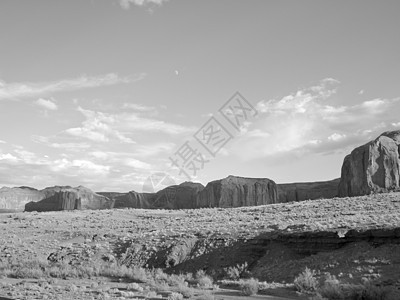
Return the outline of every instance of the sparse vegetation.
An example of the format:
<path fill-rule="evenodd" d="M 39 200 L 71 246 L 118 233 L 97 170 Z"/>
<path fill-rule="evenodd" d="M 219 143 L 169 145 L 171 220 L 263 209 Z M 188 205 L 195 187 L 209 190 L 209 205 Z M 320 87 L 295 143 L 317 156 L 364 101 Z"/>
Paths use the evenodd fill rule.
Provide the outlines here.
<path fill-rule="evenodd" d="M 199 287 L 203 288 L 208 289 L 213 287 L 213 280 L 210 276 L 206 275 L 206 274 L 203 270 L 199 270 L 196 274 L 195 279 L 195 281 Z"/>
<path fill-rule="evenodd" d="M 333 276 L 332 277 L 329 273 L 323 285 L 317 289 L 317 295 L 320 295 L 323 299 L 334 300 L 346 299 L 353 300 L 396 300 L 400 299 L 400 292 L 394 288 L 389 286 L 379 286 L 369 281 L 365 281 L 361 284 L 350 284 L 342 283 Z"/>
<path fill-rule="evenodd" d="M 225 273 L 225 277 L 228 279 L 235 280 L 237 280 L 243 277 L 248 274 L 248 265 L 246 261 L 245 263 L 241 264 L 237 264 L 236 266 L 232 266 L 224 269 Z"/>
<path fill-rule="evenodd" d="M 315 276 L 316 274 L 314 270 L 310 270 L 307 266 L 304 271 L 295 278 L 294 282 L 295 286 L 298 290 L 299 291 L 303 293 L 313 293 L 315 292 L 318 285 L 318 281 Z"/>
<path fill-rule="evenodd" d="M 259 284 L 258 280 L 254 279 L 255 278 L 251 278 L 246 280 L 245 280 L 240 283 L 240 286 L 242 294 L 248 296 L 256 295 L 258 292 L 259 288 Z"/>

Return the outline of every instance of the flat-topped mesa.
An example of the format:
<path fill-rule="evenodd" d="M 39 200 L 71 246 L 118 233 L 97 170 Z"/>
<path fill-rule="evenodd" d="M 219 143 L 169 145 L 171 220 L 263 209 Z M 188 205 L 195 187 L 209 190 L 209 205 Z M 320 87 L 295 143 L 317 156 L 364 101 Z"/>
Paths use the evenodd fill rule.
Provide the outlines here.
<path fill-rule="evenodd" d="M 140 193 L 133 191 L 123 194 L 117 195 L 113 197 L 114 203 L 114 208 L 133 208 L 150 209 L 152 205 L 151 206 L 152 201 L 151 201 L 154 197 L 154 193 Z"/>
<path fill-rule="evenodd" d="M 400 190 L 400 130 L 396 131 L 385 132 L 374 140 L 353 150 L 350 154 L 345 157 L 341 172 L 341 179 L 338 190 L 338 193 L 340 197 L 365 195 L 373 193 L 380 193 Z"/>
<path fill-rule="evenodd" d="M 0 209 L 8 210 L 12 210 L 23 211 L 26 203 L 33 201 L 37 201 L 42 200 L 45 196 L 44 192 L 28 187 L 16 187 L 12 188 L 4 187 L 0 189 Z"/>
<path fill-rule="evenodd" d="M 230 207 L 253 206 L 277 203 L 278 202 L 277 187 L 274 181 L 266 178 L 248 178 L 233 176 L 229 176 L 226 178 L 210 182 L 206 186 L 203 190 L 198 193 L 196 207 L 200 208 L 203 207 Z"/>
<path fill-rule="evenodd" d="M 126 194 L 120 195 L 114 198 L 115 202 L 114 208 L 121 208 L 125 207 L 151 209 L 187 209 L 196 208 L 196 200 L 198 192 L 205 188 L 201 183 L 185 182 L 183 184 L 170 186 L 155 193 L 140 193 L 133 191 Z"/>
<path fill-rule="evenodd" d="M 338 187 L 340 180 L 340 178 L 328 181 L 314 182 L 289 183 L 283 184 L 277 184 L 278 195 L 278 199 L 279 203 L 298 201 L 333 198 L 338 196 Z"/>
<path fill-rule="evenodd" d="M 76 188 L 66 187 L 59 187 L 55 189 L 53 194 L 46 198 L 42 200 L 35 202 L 30 202 L 25 205 L 25 211 L 53 211 L 83 209 L 106 209 L 113 208 L 114 201 L 104 196 L 95 193 L 84 187 L 80 186 Z"/>

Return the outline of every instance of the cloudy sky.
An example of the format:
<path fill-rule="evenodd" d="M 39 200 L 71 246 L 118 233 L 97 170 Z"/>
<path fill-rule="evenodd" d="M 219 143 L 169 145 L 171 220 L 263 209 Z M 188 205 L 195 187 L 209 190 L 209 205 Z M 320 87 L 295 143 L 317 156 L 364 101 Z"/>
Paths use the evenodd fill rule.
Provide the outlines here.
<path fill-rule="evenodd" d="M 325 180 L 339 177 L 343 157 L 356 146 L 365 143 L 385 131 L 400 129 L 400 17 L 400 2 L 359 0 L 348 1 L 182 0 L 1 0 L 0 5 L 0 186 L 32 186 L 38 188 L 55 185 L 83 185 L 97 191 L 141 191 L 144 182 L 153 172 L 167 172 L 177 183 L 187 180 L 184 170 L 192 180 L 204 183 L 230 175 L 271 178 L 278 183 Z M 237 92 L 241 94 L 255 110 L 243 110 L 236 126 L 221 114 L 229 111 L 220 108 Z M 219 141 L 216 135 L 201 143 L 207 128 L 224 133 Z M 208 152 L 206 147 L 211 140 L 218 151 Z M 179 158 L 183 160 L 175 165 L 182 169 L 170 165 Z M 218 122 L 219 127 L 207 127 L 212 122 Z"/>

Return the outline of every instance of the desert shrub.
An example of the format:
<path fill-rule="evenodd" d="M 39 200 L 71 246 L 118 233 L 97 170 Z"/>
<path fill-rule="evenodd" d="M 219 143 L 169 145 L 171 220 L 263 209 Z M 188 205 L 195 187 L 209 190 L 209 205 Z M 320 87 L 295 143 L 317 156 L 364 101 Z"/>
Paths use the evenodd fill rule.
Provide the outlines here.
<path fill-rule="evenodd" d="M 225 273 L 225 277 L 232 280 L 237 280 L 242 277 L 246 274 L 248 273 L 248 266 L 247 262 L 246 262 L 241 265 L 237 264 L 236 266 L 229 267 L 224 269 Z"/>
<path fill-rule="evenodd" d="M 168 296 L 168 300 L 181 300 L 183 299 L 183 295 L 182 294 L 173 292 L 173 293 Z"/>
<path fill-rule="evenodd" d="M 343 291 L 340 284 L 339 280 L 337 280 L 335 276 L 328 274 L 322 287 L 318 288 L 318 294 L 322 296 L 323 298 L 332 299 L 343 299 Z"/>
<path fill-rule="evenodd" d="M 102 265 L 98 272 L 98 275 L 108 277 L 124 278 L 134 280 L 132 281 L 142 282 L 144 283 L 148 281 L 150 276 L 149 275 L 144 268 L 136 267 L 130 268 L 124 265 L 120 265 L 116 263 L 110 263 L 112 264 L 108 264 Z"/>
<path fill-rule="evenodd" d="M 200 270 L 196 272 L 195 279 L 195 284 L 196 282 L 198 286 L 202 288 L 212 288 L 213 286 L 213 280 L 210 276 L 206 275 L 206 273 L 202 270 Z"/>
<path fill-rule="evenodd" d="M 200 295 L 198 299 L 201 300 L 215 300 L 215 298 L 213 294 L 212 293 L 212 292 L 206 290 L 204 291 L 203 291 L 201 295 Z"/>
<path fill-rule="evenodd" d="M 242 294 L 248 296 L 256 295 L 258 291 L 259 287 L 259 281 L 253 278 L 251 278 L 246 280 L 241 281 L 240 286 Z"/>
<path fill-rule="evenodd" d="M 315 276 L 315 270 L 310 270 L 307 266 L 304 271 L 297 276 L 294 281 L 294 284 L 298 291 L 302 292 L 303 293 L 314 293 L 318 285 L 318 282 Z"/>
<path fill-rule="evenodd" d="M 399 291 L 392 287 L 388 286 L 378 286 L 371 283 L 366 283 L 362 285 L 347 285 L 344 289 L 345 299 L 356 300 L 396 300 L 400 299 Z"/>
<path fill-rule="evenodd" d="M 322 287 L 317 290 L 319 295 L 325 299 L 332 300 L 338 300 L 342 299 L 351 300 L 395 300 L 400 299 L 399 291 L 392 287 L 386 286 L 378 286 L 372 283 L 367 281 L 362 284 L 345 284 L 341 283 L 333 276 L 328 275 Z"/>
<path fill-rule="evenodd" d="M 188 298 L 191 299 L 194 295 L 194 290 L 187 285 L 186 282 L 179 285 L 174 288 L 176 292 L 178 292 L 183 295 L 184 298 Z"/>
<path fill-rule="evenodd" d="M 135 283 L 129 283 L 127 286 L 127 290 L 130 291 L 143 291 L 143 289 L 139 284 Z"/>

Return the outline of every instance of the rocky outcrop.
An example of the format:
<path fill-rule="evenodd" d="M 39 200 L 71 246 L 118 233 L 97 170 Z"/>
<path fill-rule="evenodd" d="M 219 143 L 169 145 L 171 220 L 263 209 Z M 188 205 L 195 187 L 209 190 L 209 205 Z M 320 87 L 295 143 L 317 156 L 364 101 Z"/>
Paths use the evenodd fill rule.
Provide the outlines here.
<path fill-rule="evenodd" d="M 123 208 L 127 207 L 132 208 L 155 209 L 185 209 L 196 208 L 196 201 L 198 192 L 202 190 L 205 187 L 199 183 L 185 182 L 183 184 L 170 186 L 156 193 L 138 193 L 134 191 L 114 197 L 115 204 L 114 208 Z"/>
<path fill-rule="evenodd" d="M 152 208 L 152 199 L 154 198 L 154 194 L 152 193 L 138 193 L 134 191 L 125 194 L 119 195 L 114 198 L 113 197 L 114 203 L 114 208 L 137 208 L 148 209 Z"/>
<path fill-rule="evenodd" d="M 277 189 L 275 182 L 269 179 L 263 178 L 248 178 L 229 176 L 227 178 L 211 182 L 197 195 L 196 207 L 231 207 L 252 206 L 270 204 L 278 202 Z"/>
<path fill-rule="evenodd" d="M 338 187 L 340 180 L 340 178 L 329 181 L 317 182 L 291 183 L 285 184 L 277 184 L 278 196 L 278 202 L 281 203 L 297 201 L 311 200 L 318 199 L 326 199 L 333 198 L 338 196 Z"/>
<path fill-rule="evenodd" d="M 95 193 L 84 187 L 80 186 L 76 188 L 64 187 L 59 187 L 51 191 L 55 193 L 49 191 L 50 196 L 44 199 L 37 202 L 30 202 L 25 205 L 25 211 L 53 211 L 83 209 L 106 209 L 113 208 L 114 201 L 104 196 Z"/>
<path fill-rule="evenodd" d="M 377 139 L 355 149 L 350 154 L 345 157 L 341 172 L 341 179 L 338 190 L 338 193 L 340 197 L 365 195 L 375 193 L 394 191 L 400 190 L 400 131 L 384 132 Z"/>
<path fill-rule="evenodd" d="M 156 193 L 153 202 L 153 208 L 179 209 L 190 209 L 197 208 L 196 202 L 198 193 L 204 189 L 203 185 L 199 183 L 185 182 L 179 185 L 174 185 L 166 188 Z"/>
<path fill-rule="evenodd" d="M 0 189 L 0 210 L 24 210 L 25 204 L 32 201 L 37 201 L 41 200 L 45 198 L 45 193 L 32 188 L 26 187 L 18 187 L 12 188 L 4 187 Z"/>

